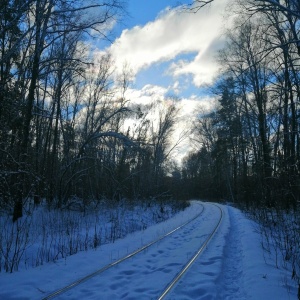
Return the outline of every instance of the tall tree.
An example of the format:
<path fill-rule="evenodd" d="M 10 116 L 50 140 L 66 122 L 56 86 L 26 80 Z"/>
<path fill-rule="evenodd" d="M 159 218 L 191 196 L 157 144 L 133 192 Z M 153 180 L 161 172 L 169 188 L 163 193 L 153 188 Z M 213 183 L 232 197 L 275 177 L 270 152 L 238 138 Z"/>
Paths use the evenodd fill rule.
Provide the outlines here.
<path fill-rule="evenodd" d="M 5 139 L 1 145 L 1 166 L 8 158 L 14 166 L 8 166 L 11 172 L 6 172 L 12 182 L 18 183 L 17 193 L 14 197 L 14 221 L 22 215 L 22 204 L 24 199 L 33 192 L 32 182 L 43 180 L 45 168 L 39 166 L 37 158 L 34 163 L 36 169 L 32 168 L 33 146 L 38 153 L 44 153 L 43 158 L 51 165 L 52 171 L 46 176 L 54 178 L 58 168 L 56 162 L 60 154 L 58 146 L 66 117 L 64 113 L 68 108 L 63 106 L 64 94 L 67 90 L 71 81 L 82 72 L 84 63 L 89 63 L 83 56 L 77 55 L 80 41 L 94 35 L 105 37 L 110 24 L 114 18 L 121 14 L 124 7 L 123 3 L 117 0 L 105 1 L 89 1 L 81 2 L 61 0 L 35 0 L 19 1 L 2 1 L 0 5 L 1 20 L 0 35 L 1 50 L 0 67 L 1 76 L 0 91 L 0 118 L 2 122 L 1 135 Z M 48 124 L 45 141 L 43 143 L 43 133 L 46 124 Z M 53 194 L 53 181 L 51 181 L 49 194 Z M 49 94 L 53 101 L 49 108 Z M 11 145 L 11 149 L 7 149 L 7 145 Z"/>

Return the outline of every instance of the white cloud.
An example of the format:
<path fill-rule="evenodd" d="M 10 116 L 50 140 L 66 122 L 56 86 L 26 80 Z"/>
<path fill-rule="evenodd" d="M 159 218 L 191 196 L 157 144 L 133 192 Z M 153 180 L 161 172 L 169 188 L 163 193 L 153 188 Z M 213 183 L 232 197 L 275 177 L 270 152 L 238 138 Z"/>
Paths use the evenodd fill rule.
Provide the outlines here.
<path fill-rule="evenodd" d="M 186 139 L 184 139 L 172 154 L 173 159 L 179 163 L 186 153 L 192 150 L 192 146 L 190 143 L 189 135 L 197 114 L 201 111 L 204 113 L 206 112 L 210 112 L 214 106 L 216 99 L 211 97 L 201 97 L 193 95 L 188 98 L 184 98 L 179 101 L 175 101 L 176 105 L 180 108 L 180 112 L 178 118 L 176 127 L 172 137 L 174 144 L 179 140 L 183 132 L 186 136 Z M 128 89 L 126 93 L 126 98 L 133 104 L 142 105 L 149 105 L 158 102 L 163 105 L 168 105 L 167 99 L 168 89 L 154 85 L 147 85 L 140 90 L 132 89 Z M 131 129 L 135 127 L 137 121 L 134 119 L 127 119 L 124 125 L 125 131 L 130 127 Z M 155 114 L 151 114 L 152 120 L 155 120 Z"/>
<path fill-rule="evenodd" d="M 152 85 L 149 84 L 144 86 L 141 90 L 133 89 L 128 89 L 125 94 L 125 98 L 131 102 L 135 104 L 147 105 L 151 103 L 155 100 L 164 100 L 168 91 L 168 89 L 160 86 Z"/>
<path fill-rule="evenodd" d="M 205 51 L 199 51 L 198 53 L 192 61 L 184 60 L 180 60 L 171 64 L 169 68 L 168 73 L 173 75 L 175 78 L 184 75 L 192 74 L 193 78 L 193 84 L 198 87 L 204 84 L 211 83 L 216 75 L 219 68 L 218 64 L 216 62 L 216 55 L 217 51 L 221 49 L 224 41 L 224 40 L 221 36 L 214 39 Z"/>
<path fill-rule="evenodd" d="M 178 80 L 176 80 L 173 85 L 173 86 L 169 88 L 177 95 L 179 94 L 181 89 L 180 84 Z"/>
<path fill-rule="evenodd" d="M 137 26 L 131 29 L 124 30 L 121 35 L 113 44 L 109 50 L 112 54 L 119 69 L 125 62 L 129 64 L 135 74 L 153 64 L 171 60 L 184 53 L 197 53 L 192 61 L 180 61 L 173 64 L 169 70 L 173 76 L 192 75 L 194 84 L 198 86 L 203 83 L 211 80 L 217 69 L 214 59 L 215 51 L 219 46 L 219 38 L 222 26 L 222 19 L 221 14 L 225 9 L 228 0 L 215 0 L 212 5 L 205 7 L 196 14 L 190 13 L 181 13 L 176 10 L 166 10 L 160 14 L 155 21 L 147 23 L 144 27 Z"/>

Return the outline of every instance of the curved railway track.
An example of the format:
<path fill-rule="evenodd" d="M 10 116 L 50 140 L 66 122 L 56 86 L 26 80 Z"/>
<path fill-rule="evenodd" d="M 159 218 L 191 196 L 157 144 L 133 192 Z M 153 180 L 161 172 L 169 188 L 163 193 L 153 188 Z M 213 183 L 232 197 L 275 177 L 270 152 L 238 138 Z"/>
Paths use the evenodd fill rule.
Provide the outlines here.
<path fill-rule="evenodd" d="M 203 214 L 204 210 L 204 205 L 202 204 L 198 204 L 202 206 L 202 209 L 200 213 L 199 213 L 191 219 L 167 233 L 155 240 L 149 243 L 120 259 L 110 264 L 109 264 L 94 272 L 77 280 L 72 283 L 53 292 L 47 296 L 41 299 L 44 300 L 48 300 L 53 299 L 66 292 L 85 282 L 94 277 L 119 264 L 143 251 L 166 238 L 181 229 L 182 229 L 189 224 L 198 218 Z"/>
<path fill-rule="evenodd" d="M 160 300 L 164 299 L 175 286 L 178 281 L 183 277 L 195 261 L 204 250 L 215 234 L 221 223 L 223 218 L 223 211 L 221 207 L 215 204 L 212 205 L 215 205 L 220 211 L 220 217 L 217 222 L 215 226 L 211 232 L 206 239 L 199 248 L 197 252 L 195 254 L 186 264 L 181 270 L 166 287 L 159 297 L 158 296 L 158 300 Z"/>

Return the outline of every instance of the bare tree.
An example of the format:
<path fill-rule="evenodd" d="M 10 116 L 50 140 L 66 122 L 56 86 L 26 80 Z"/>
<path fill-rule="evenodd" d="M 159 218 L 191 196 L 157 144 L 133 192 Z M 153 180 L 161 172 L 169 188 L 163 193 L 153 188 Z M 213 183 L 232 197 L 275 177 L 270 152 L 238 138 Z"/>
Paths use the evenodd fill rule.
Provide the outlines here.
<path fill-rule="evenodd" d="M 1 74 L 0 95 L 0 119 L 5 115 L 6 121 L 9 114 L 13 113 L 15 122 L 10 124 L 5 121 L 1 127 L 2 135 L 7 142 L 11 144 L 11 149 L 7 149 L 7 143 L 3 144 L 2 153 L 10 153 L 11 161 L 14 166 L 8 174 L 15 174 L 13 181 L 18 182 L 17 193 L 13 198 L 15 199 L 13 220 L 17 220 L 22 214 L 22 201 L 33 192 L 31 182 L 34 177 L 41 182 L 45 169 L 40 168 L 32 169 L 33 146 L 38 153 L 43 153 L 52 169 L 49 176 L 55 177 L 56 163 L 59 153 L 59 144 L 60 136 L 63 131 L 65 107 L 63 105 L 65 94 L 76 76 L 81 76 L 84 64 L 90 62 L 82 56 L 77 55 L 79 42 L 94 36 L 105 38 L 113 21 L 123 13 L 124 3 L 118 0 L 100 1 L 91 1 L 39 0 L 15 1 L 2 1 L 0 6 L 1 18 L 0 34 L 1 46 L 0 70 Z M 42 143 L 44 127 L 48 124 L 46 132 L 46 140 Z M 15 94 L 4 101 L 8 91 Z M 12 99 L 18 99 L 17 105 L 12 105 Z M 48 104 L 51 97 L 52 101 L 50 112 Z M 1 157 L 1 164 L 6 158 L 6 154 Z M 6 135 L 12 128 L 12 135 Z M 36 159 L 35 166 L 39 165 Z M 50 193 L 54 187 L 50 187 Z"/>

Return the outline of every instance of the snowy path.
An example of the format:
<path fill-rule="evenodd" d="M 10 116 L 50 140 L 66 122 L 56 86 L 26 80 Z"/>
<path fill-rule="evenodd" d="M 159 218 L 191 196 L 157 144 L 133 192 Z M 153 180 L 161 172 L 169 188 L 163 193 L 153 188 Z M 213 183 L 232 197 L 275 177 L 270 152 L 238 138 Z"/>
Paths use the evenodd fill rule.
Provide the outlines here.
<path fill-rule="evenodd" d="M 243 263 L 243 248 L 240 237 L 241 237 L 241 234 L 237 217 L 234 213 L 232 209 L 228 209 L 228 213 L 229 225 L 228 231 L 225 237 L 226 242 L 223 249 L 222 262 L 222 266 L 219 278 L 220 283 L 218 285 L 218 295 L 224 299 L 230 299 L 234 294 L 236 299 L 246 299 L 249 297 L 246 292 L 244 287 L 242 261 Z"/>
<path fill-rule="evenodd" d="M 238 210 L 229 206 L 223 206 L 224 219 L 216 235 L 205 250 L 188 271 L 181 279 L 166 299 L 281 299 L 296 299 L 296 288 L 289 285 L 289 293 L 286 287 L 290 282 L 284 270 L 276 269 L 273 264 L 266 264 L 260 243 L 260 237 L 253 224 Z M 125 262 L 57 297 L 56 299 L 155 299 L 168 283 L 196 251 L 218 217 L 216 207 L 204 202 L 205 210 L 202 215 L 183 229 Z M 46 265 L 38 268 L 11 274 L 0 273 L 0 299 L 6 300 L 19 299 L 42 299 L 55 290 L 72 282 L 122 257 L 155 239 L 190 219 L 202 210 L 195 200 L 191 206 L 170 220 L 151 227 L 142 232 L 135 233 L 110 245 L 105 245 L 98 250 L 80 253 L 57 264 Z"/>
<path fill-rule="evenodd" d="M 210 233 L 219 220 L 220 214 L 217 207 L 211 204 L 206 204 L 203 214 L 198 218 L 177 232 L 169 236 L 158 243 L 128 260 L 108 270 L 104 273 L 65 293 L 58 298 L 63 299 L 73 299 L 77 298 L 94 299 L 143 299 L 157 299 L 165 287 L 194 255 Z"/>
<path fill-rule="evenodd" d="M 291 287 L 290 275 L 284 270 L 280 270 L 275 267 L 271 256 L 266 264 L 260 241 L 260 235 L 257 233 L 255 224 L 249 220 L 238 210 L 229 206 L 224 206 L 224 219 L 218 233 L 205 252 L 193 266 L 184 279 L 180 281 L 168 299 L 184 299 L 188 300 L 197 299 L 222 299 L 234 300 L 252 299 L 259 300 L 270 299 L 274 300 L 297 299 L 295 286 Z"/>

